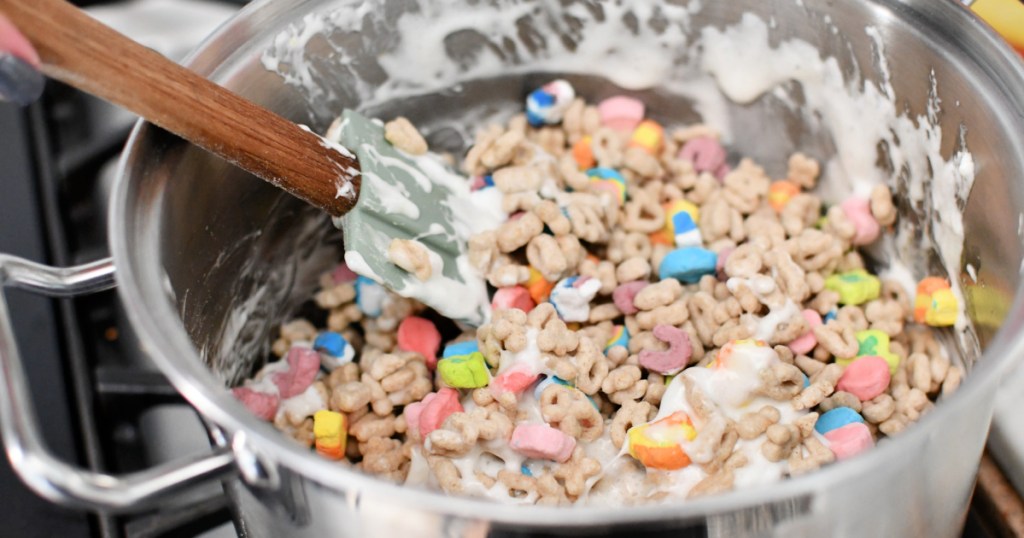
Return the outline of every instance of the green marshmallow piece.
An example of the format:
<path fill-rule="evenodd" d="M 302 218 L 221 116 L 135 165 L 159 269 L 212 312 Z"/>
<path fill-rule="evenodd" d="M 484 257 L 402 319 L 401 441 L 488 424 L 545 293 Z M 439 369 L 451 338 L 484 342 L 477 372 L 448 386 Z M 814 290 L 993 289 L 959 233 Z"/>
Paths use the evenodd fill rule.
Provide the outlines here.
<path fill-rule="evenodd" d="M 454 388 L 463 388 L 467 389 L 483 387 L 489 385 L 490 375 L 483 354 L 479 352 L 474 352 L 468 355 L 455 356 L 442 359 L 437 363 L 437 368 L 444 382 Z"/>
<path fill-rule="evenodd" d="M 859 305 L 877 298 L 880 294 L 880 280 L 862 269 L 858 269 L 850 272 L 832 275 L 825 280 L 825 287 L 840 294 L 839 303 L 845 305 Z"/>
<path fill-rule="evenodd" d="M 900 361 L 899 356 L 890 351 L 890 339 L 887 334 L 879 330 L 871 329 L 856 332 L 855 336 L 858 342 L 859 349 L 856 357 L 846 358 L 836 358 L 836 363 L 844 367 L 855 361 L 858 358 L 864 356 L 878 356 L 884 359 L 889 366 L 890 374 L 894 375 L 898 366 Z"/>

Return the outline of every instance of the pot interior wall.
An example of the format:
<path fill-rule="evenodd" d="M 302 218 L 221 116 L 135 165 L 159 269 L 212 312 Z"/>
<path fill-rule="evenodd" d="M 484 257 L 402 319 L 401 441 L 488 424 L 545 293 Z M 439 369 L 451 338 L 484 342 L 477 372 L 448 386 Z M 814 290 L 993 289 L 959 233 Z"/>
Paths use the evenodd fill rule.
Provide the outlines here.
<path fill-rule="evenodd" d="M 883 57 L 896 104 L 911 117 L 926 116 L 929 99 L 942 105 L 934 117 L 942 129 L 941 153 L 945 159 L 966 145 L 978 171 L 963 216 L 965 243 L 960 265 L 949 269 L 950 277 L 961 281 L 981 349 L 988 343 L 1003 320 L 1016 288 L 1022 252 L 1017 228 L 1022 196 L 1019 178 L 1024 169 L 1012 112 L 1017 109 L 992 64 L 977 54 L 977 43 L 954 44 L 939 30 L 946 21 L 926 8 L 914 14 L 903 4 L 884 2 L 708 2 L 695 14 L 674 3 L 615 8 L 599 3 L 561 2 L 563 12 L 549 13 L 546 2 L 469 3 L 465 10 L 506 9 L 519 15 L 510 27 L 476 29 L 468 18 L 463 29 L 411 32 L 401 21 L 438 10 L 459 11 L 461 3 L 365 2 L 320 0 L 297 5 L 287 30 L 282 22 L 238 31 L 244 46 L 206 50 L 192 63 L 220 83 L 299 122 L 322 131 L 344 107 L 355 107 L 385 118 L 403 114 L 422 127 L 435 148 L 461 155 L 484 118 L 502 118 L 521 108 L 525 93 L 556 76 L 566 77 L 590 101 L 623 92 L 643 98 L 654 117 L 671 126 L 701 120 L 693 100 L 662 85 L 649 89 L 624 89 L 611 61 L 605 65 L 574 62 L 574 54 L 596 54 L 580 44 L 589 25 L 616 23 L 622 27 L 621 46 L 605 52 L 619 58 L 669 55 L 667 83 L 687 75 L 683 65 L 693 59 L 700 27 L 736 25 L 747 11 L 774 22 L 769 34 L 772 44 L 795 37 L 818 45 L 823 57 L 834 57 L 848 79 L 879 84 Z M 340 260 L 340 235 L 324 216 L 275 189 L 166 134 L 150 128 L 142 142 L 147 159 L 127 174 L 143 178 L 135 193 L 140 202 L 151 203 L 160 219 L 156 263 L 166 272 L 168 289 L 185 327 L 206 362 L 228 384 L 236 384 L 263 363 L 276 325 L 294 314 L 315 288 L 318 274 Z M 789 154 L 797 149 L 823 160 L 835 153 L 832 137 L 798 108 L 801 88 L 788 82 L 789 101 L 770 93 L 746 105 L 725 102 L 733 156 L 753 156 L 774 177 L 782 177 Z M 444 51 L 437 66 L 445 75 L 411 82 L 381 59 L 409 47 Z M 331 14 L 322 32 L 298 48 L 282 52 L 280 35 L 299 35 L 313 23 L 300 15 L 311 10 Z M 635 35 L 658 34 L 658 28 L 681 28 L 686 40 L 670 50 Z M 934 252 L 922 251 L 904 262 L 915 268 L 946 274 Z M 903 218 L 921 220 L 923 213 L 900 192 L 900 170 L 891 170 Z M 886 147 L 878 147 L 878 163 L 885 167 Z M 273 71 L 266 69 L 265 53 L 277 60 Z M 868 25 L 878 29 L 878 42 L 864 31 Z M 926 222 L 918 222 L 923 237 L 930 233 Z M 422 66 L 408 65 L 409 72 L 423 72 Z"/>

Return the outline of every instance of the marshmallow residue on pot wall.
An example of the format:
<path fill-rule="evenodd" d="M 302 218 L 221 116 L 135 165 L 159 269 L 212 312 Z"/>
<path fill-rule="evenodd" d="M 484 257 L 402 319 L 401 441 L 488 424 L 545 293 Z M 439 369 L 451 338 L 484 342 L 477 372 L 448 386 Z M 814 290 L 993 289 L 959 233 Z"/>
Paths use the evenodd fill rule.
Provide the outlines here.
<path fill-rule="evenodd" d="M 826 201 L 836 202 L 850 195 L 867 196 L 872 186 L 883 181 L 905 199 L 904 208 L 912 208 L 919 219 L 901 218 L 894 237 L 875 246 L 875 259 L 890 261 L 890 273 L 920 278 L 937 271 L 922 252 L 934 251 L 949 276 L 963 311 L 965 303 L 959 280 L 963 242 L 962 210 L 974 181 L 974 164 L 961 133 L 943 133 L 938 124 L 937 82 L 933 76 L 930 95 L 895 96 L 882 38 L 872 26 L 855 43 L 871 43 L 878 82 L 847 80 L 839 62 L 803 39 L 785 38 L 786 25 L 824 25 L 827 34 L 837 34 L 828 17 L 817 17 L 809 7 L 796 3 L 808 21 L 765 21 L 749 12 L 731 24 L 699 26 L 695 21 L 713 7 L 694 1 L 684 5 L 648 2 L 600 3 L 501 2 L 502 8 L 445 0 L 434 2 L 383 4 L 362 1 L 337 12 L 307 16 L 302 23 L 281 34 L 262 58 L 265 67 L 280 74 L 288 84 L 308 98 L 311 115 L 328 121 L 346 106 L 372 107 L 383 103 L 455 89 L 472 80 L 539 72 L 600 76 L 627 90 L 655 88 L 678 96 L 723 133 L 724 142 L 737 144 L 738 153 L 753 154 L 750 134 L 736 124 L 736 116 L 747 104 L 775 100 L 774 106 L 800 106 L 796 113 L 809 131 L 828 139 L 835 153 L 814 155 L 824 163 L 819 192 Z M 977 344 L 969 335 L 966 316 L 960 315 L 956 326 L 964 351 L 977 352 Z M 947 160 L 940 152 L 943 136 L 958 136 L 957 151 Z M 913 117 L 896 104 L 908 101 L 927 104 L 927 114 Z M 881 146 L 888 162 L 885 170 L 876 165 Z M 781 126 L 761 126 L 765 140 Z"/>

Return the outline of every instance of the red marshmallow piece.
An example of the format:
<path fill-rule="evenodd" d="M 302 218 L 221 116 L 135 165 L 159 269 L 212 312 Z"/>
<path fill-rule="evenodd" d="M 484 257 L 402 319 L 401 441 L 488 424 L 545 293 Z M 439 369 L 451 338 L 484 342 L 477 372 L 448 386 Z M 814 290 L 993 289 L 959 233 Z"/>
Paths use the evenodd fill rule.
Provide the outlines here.
<path fill-rule="evenodd" d="M 602 125 L 606 126 L 619 131 L 632 132 L 643 120 L 645 112 L 645 105 L 640 100 L 624 96 L 616 96 L 604 100 L 597 106 Z"/>
<path fill-rule="evenodd" d="M 289 351 L 286 358 L 290 368 L 286 371 L 273 374 L 272 382 L 278 387 L 279 398 L 286 399 L 301 394 L 313 383 L 320 368 L 321 360 L 319 353 L 309 347 L 293 346 Z"/>
<path fill-rule="evenodd" d="M 573 437 L 545 424 L 520 424 L 513 432 L 509 444 L 513 451 L 529 458 L 550 460 L 563 463 L 570 458 L 577 442 Z"/>
<path fill-rule="evenodd" d="M 528 313 L 536 306 L 528 289 L 522 286 L 500 287 L 495 293 L 492 302 L 492 310 L 515 308 Z"/>
<path fill-rule="evenodd" d="M 233 396 L 238 400 L 251 412 L 263 420 L 270 421 L 274 419 L 279 405 L 280 400 L 277 395 L 255 391 L 246 387 L 237 387 L 232 389 Z"/>
<path fill-rule="evenodd" d="M 341 284 L 355 281 L 357 279 L 358 275 L 349 268 L 344 263 L 340 263 L 332 272 L 331 275 L 332 281 L 336 284 Z"/>
<path fill-rule="evenodd" d="M 829 443 L 829 447 L 835 455 L 838 460 L 846 459 L 862 452 L 875 445 L 869 429 L 864 423 L 858 422 L 853 422 L 825 433 L 824 436 Z"/>
<path fill-rule="evenodd" d="M 517 395 L 521 394 L 535 382 L 539 376 L 527 364 L 518 364 L 494 377 L 489 384 L 489 389 L 496 398 L 508 391 Z"/>
<path fill-rule="evenodd" d="M 837 389 L 852 394 L 862 401 L 868 401 L 883 393 L 888 388 L 891 378 L 889 364 L 880 356 L 863 356 L 856 359 L 846 367 L 837 384 Z"/>
<path fill-rule="evenodd" d="M 423 440 L 431 432 L 439 428 L 451 414 L 465 411 L 459 400 L 459 394 L 457 390 L 446 387 L 435 393 L 428 394 L 423 400 L 406 406 L 404 413 L 409 433 L 413 437 Z"/>
<path fill-rule="evenodd" d="M 427 319 L 415 316 L 411 316 L 404 319 L 400 324 L 397 330 L 397 345 L 400 350 L 417 352 L 424 356 L 427 366 L 431 369 L 435 368 L 438 360 L 437 355 L 441 342 L 441 335 L 433 323 Z"/>

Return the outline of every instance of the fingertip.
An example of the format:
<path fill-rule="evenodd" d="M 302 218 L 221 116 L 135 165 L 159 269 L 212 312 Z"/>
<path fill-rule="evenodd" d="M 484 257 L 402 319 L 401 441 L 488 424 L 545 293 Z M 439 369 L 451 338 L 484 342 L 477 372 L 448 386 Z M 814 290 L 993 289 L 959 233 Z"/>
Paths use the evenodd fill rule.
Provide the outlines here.
<path fill-rule="evenodd" d="M 41 62 L 38 53 L 27 38 L 21 32 L 3 13 L 0 13 L 0 53 L 6 52 L 14 55 L 20 58 L 36 69 L 40 67 Z"/>

